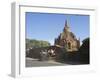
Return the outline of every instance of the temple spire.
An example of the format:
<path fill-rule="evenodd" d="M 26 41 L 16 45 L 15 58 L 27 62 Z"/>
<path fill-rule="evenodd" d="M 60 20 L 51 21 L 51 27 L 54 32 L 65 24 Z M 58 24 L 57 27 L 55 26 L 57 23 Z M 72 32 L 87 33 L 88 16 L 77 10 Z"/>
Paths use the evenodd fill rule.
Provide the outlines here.
<path fill-rule="evenodd" d="M 65 24 L 64 31 L 69 31 L 70 33 L 70 27 L 68 26 L 68 22 L 69 21 L 65 20 Z"/>
<path fill-rule="evenodd" d="M 65 27 L 67 27 L 67 20 L 65 20 Z"/>

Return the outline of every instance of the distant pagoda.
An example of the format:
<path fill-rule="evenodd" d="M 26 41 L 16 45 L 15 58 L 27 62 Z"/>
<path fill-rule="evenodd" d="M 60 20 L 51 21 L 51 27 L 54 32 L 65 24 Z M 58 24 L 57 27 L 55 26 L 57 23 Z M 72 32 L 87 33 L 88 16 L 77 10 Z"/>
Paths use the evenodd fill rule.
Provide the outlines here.
<path fill-rule="evenodd" d="M 70 31 L 70 26 L 69 28 L 68 24 L 66 19 L 65 24 L 62 34 L 61 32 L 59 36 L 58 37 L 58 38 L 55 39 L 55 44 L 53 45 L 59 46 L 65 48 L 66 48 L 67 51 L 77 51 L 79 49 L 80 45 L 80 39 L 77 39 L 75 35 Z"/>

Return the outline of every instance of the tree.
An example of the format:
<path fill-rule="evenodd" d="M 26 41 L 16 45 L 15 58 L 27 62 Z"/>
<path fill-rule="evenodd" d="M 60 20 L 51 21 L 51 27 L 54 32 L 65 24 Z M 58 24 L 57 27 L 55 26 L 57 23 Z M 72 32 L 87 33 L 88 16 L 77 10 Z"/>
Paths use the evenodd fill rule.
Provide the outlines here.
<path fill-rule="evenodd" d="M 33 47 L 34 48 L 45 47 L 50 46 L 50 43 L 47 41 L 40 40 L 30 39 L 26 39 L 26 49 Z"/>
<path fill-rule="evenodd" d="M 83 40 L 83 43 L 79 50 L 80 56 L 79 55 L 80 59 L 80 62 L 84 63 L 88 63 L 89 65 L 89 38 L 87 38 Z"/>

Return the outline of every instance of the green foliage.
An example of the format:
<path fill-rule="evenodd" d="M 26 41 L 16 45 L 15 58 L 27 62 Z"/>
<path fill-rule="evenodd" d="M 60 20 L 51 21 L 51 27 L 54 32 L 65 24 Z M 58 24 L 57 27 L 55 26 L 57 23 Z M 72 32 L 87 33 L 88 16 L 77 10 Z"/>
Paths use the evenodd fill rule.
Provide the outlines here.
<path fill-rule="evenodd" d="M 26 39 L 26 49 L 27 49 L 31 47 L 35 48 L 44 47 L 50 46 L 50 43 L 47 41 L 40 40 L 30 39 Z"/>
<path fill-rule="evenodd" d="M 89 52 L 90 49 L 89 44 L 90 46 L 89 42 L 90 44 L 90 40 L 91 39 L 87 38 L 82 41 L 83 43 L 79 50 L 80 55 L 79 53 L 80 62 L 84 63 L 88 63 L 89 65 L 89 57 L 90 53 L 89 55 L 90 51 Z"/>
<path fill-rule="evenodd" d="M 83 43 L 88 42 L 89 42 L 89 38 L 87 38 L 82 41 Z"/>

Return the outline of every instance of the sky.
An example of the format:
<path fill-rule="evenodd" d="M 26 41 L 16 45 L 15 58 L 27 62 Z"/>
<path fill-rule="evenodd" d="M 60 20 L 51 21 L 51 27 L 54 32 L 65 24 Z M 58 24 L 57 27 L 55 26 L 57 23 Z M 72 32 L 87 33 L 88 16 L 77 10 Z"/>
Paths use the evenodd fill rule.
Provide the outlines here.
<path fill-rule="evenodd" d="M 57 38 L 60 33 L 63 32 L 64 24 L 65 26 L 65 21 L 67 20 L 68 25 L 70 28 L 71 32 L 73 32 L 75 34 L 76 38 L 80 38 L 81 43 L 85 38 L 89 37 L 89 24 L 90 26 L 89 21 L 89 15 L 85 15 L 69 14 L 61 14 L 45 13 L 38 13 L 30 12 L 26 12 L 25 17 L 26 25 L 25 23 L 26 27 L 26 38 L 30 39 L 34 39 L 39 40 L 49 41 L 51 44 L 52 46 L 54 43 L 54 39 Z"/>

